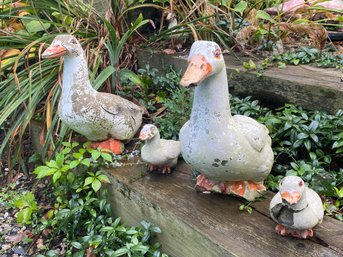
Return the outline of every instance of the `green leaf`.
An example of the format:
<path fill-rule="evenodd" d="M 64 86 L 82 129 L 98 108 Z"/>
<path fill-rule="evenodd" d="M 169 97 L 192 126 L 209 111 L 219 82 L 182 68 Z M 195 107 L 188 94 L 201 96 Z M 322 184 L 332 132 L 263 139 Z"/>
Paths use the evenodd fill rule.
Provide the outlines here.
<path fill-rule="evenodd" d="M 71 148 L 64 148 L 62 151 L 63 154 L 65 155 L 71 152 Z"/>
<path fill-rule="evenodd" d="M 303 143 L 305 141 L 301 140 L 296 140 L 293 145 L 292 147 L 295 149 L 300 147 Z"/>
<path fill-rule="evenodd" d="M 110 232 L 115 231 L 115 228 L 110 226 L 106 226 L 104 227 L 103 227 L 99 230 L 102 232 L 109 232 L 112 231 Z"/>
<path fill-rule="evenodd" d="M 112 156 L 110 154 L 106 153 L 101 152 L 103 153 L 101 153 L 102 158 L 106 160 L 107 161 L 112 162 Z"/>
<path fill-rule="evenodd" d="M 340 189 L 339 189 L 336 187 L 334 187 L 335 190 L 337 195 L 339 198 L 343 198 L 343 187 Z"/>
<path fill-rule="evenodd" d="M 303 133 L 299 133 L 297 136 L 298 139 L 303 139 L 308 138 L 308 135 Z"/>
<path fill-rule="evenodd" d="M 141 245 L 136 245 L 131 248 L 131 250 L 141 252 L 143 254 L 147 253 L 149 249 L 149 247 L 144 245 L 139 244 Z"/>
<path fill-rule="evenodd" d="M 304 140 L 304 144 L 307 150 L 310 151 L 311 149 L 311 145 L 312 145 L 310 140 L 306 140 L 305 142 Z"/>
<path fill-rule="evenodd" d="M 290 164 L 293 169 L 296 170 L 300 167 L 296 164 L 297 163 L 292 162 Z"/>
<path fill-rule="evenodd" d="M 69 142 L 62 142 L 62 145 L 66 147 L 71 148 L 71 143 Z"/>
<path fill-rule="evenodd" d="M 38 179 L 43 178 L 47 176 L 53 175 L 56 170 L 56 168 L 52 168 L 45 166 L 40 166 L 36 168 L 33 172 L 33 173 L 38 175 L 37 176 Z"/>
<path fill-rule="evenodd" d="M 23 197 L 18 199 L 12 204 L 17 208 L 22 209 L 22 208 L 27 207 L 29 206 L 28 202 L 23 198 L 25 197 Z"/>
<path fill-rule="evenodd" d="M 333 145 L 332 144 L 332 148 L 338 148 L 343 147 L 343 140 L 339 141 L 335 141 Z"/>
<path fill-rule="evenodd" d="M 80 161 L 79 160 L 75 160 L 69 163 L 70 170 L 71 169 L 72 169 L 79 165 Z"/>
<path fill-rule="evenodd" d="M 34 20 L 32 20 L 28 22 L 23 22 L 26 29 L 30 34 L 34 34 L 41 31 L 45 31 L 50 28 L 51 24 L 47 23 L 44 23 L 40 21 Z"/>
<path fill-rule="evenodd" d="M 65 172 L 71 169 L 69 165 L 63 165 L 60 169 L 61 172 Z"/>
<path fill-rule="evenodd" d="M 140 85 L 140 87 L 143 83 L 138 75 L 131 71 L 131 70 L 124 68 L 126 69 L 121 69 L 120 73 L 119 74 L 120 78 L 123 79 L 127 79 L 136 85 Z"/>
<path fill-rule="evenodd" d="M 53 181 L 55 184 L 57 180 L 61 177 L 62 173 L 60 171 L 56 171 L 58 172 L 54 173 L 53 177 Z"/>
<path fill-rule="evenodd" d="M 121 256 L 129 252 L 129 249 L 125 247 L 123 247 L 115 251 L 113 255 L 114 257 Z"/>
<path fill-rule="evenodd" d="M 284 62 L 278 62 L 278 68 L 282 69 L 286 67 L 286 63 Z"/>
<path fill-rule="evenodd" d="M 83 158 L 83 154 L 81 153 L 74 153 L 73 156 L 75 159 L 82 159 Z"/>
<path fill-rule="evenodd" d="M 240 13 L 240 15 L 242 15 L 244 11 L 247 7 L 247 2 L 245 1 L 241 1 L 237 4 L 236 5 L 234 9 L 234 11 Z"/>
<path fill-rule="evenodd" d="M 82 245 L 78 242 L 72 242 L 71 244 L 74 248 L 78 249 L 82 249 Z"/>
<path fill-rule="evenodd" d="M 155 233 L 161 233 L 162 232 L 160 228 L 156 226 L 153 226 L 150 230 Z"/>
<path fill-rule="evenodd" d="M 131 235 L 137 234 L 137 230 L 131 229 L 130 229 L 126 231 L 126 234 Z"/>
<path fill-rule="evenodd" d="M 90 209 L 89 212 L 93 217 L 96 217 L 97 215 L 96 210 L 94 209 Z"/>
<path fill-rule="evenodd" d="M 119 224 L 121 220 L 121 219 L 119 216 L 114 222 L 113 227 L 117 227 Z"/>
<path fill-rule="evenodd" d="M 109 66 L 102 70 L 102 71 L 99 75 L 94 82 L 94 87 L 95 89 L 99 89 L 106 80 L 107 79 L 116 71 L 114 67 L 113 66 Z"/>
<path fill-rule="evenodd" d="M 34 154 L 30 156 L 28 162 L 30 163 L 34 163 L 39 161 L 40 159 L 41 161 L 41 157 L 40 154 L 36 153 L 34 153 Z"/>
<path fill-rule="evenodd" d="M 96 193 L 101 187 L 101 183 L 98 179 L 94 179 L 94 180 L 91 185 L 91 186 Z"/>
<path fill-rule="evenodd" d="M 101 151 L 93 150 L 91 154 L 92 157 L 95 162 L 98 158 L 99 158 L 101 154 L 100 152 Z"/>
<path fill-rule="evenodd" d="M 75 179 L 75 177 L 74 173 L 70 172 L 69 172 L 67 176 L 67 179 L 70 185 L 72 185 Z"/>
<path fill-rule="evenodd" d="M 266 12 L 262 10 L 257 10 L 256 14 L 256 18 L 258 19 L 271 20 L 271 16 Z"/>
<path fill-rule="evenodd" d="M 95 178 L 93 177 L 87 177 L 85 180 L 84 186 L 86 186 L 92 183 L 93 183 L 93 182 Z"/>
<path fill-rule="evenodd" d="M 309 129 L 313 132 L 318 128 L 319 124 L 319 122 L 315 120 L 313 120 L 309 126 Z"/>
<path fill-rule="evenodd" d="M 55 168 L 58 169 L 59 167 L 56 161 L 55 160 L 51 160 L 47 162 L 46 161 L 46 165 L 51 168 Z"/>
<path fill-rule="evenodd" d="M 102 174 L 102 175 L 97 176 L 97 179 L 101 181 L 103 183 L 110 183 L 110 181 L 108 177 L 106 175 Z"/>
<path fill-rule="evenodd" d="M 32 209 L 28 207 L 23 209 L 17 214 L 17 219 L 18 223 L 21 223 L 26 224 L 30 223 L 30 221 L 32 213 Z"/>
<path fill-rule="evenodd" d="M 58 167 L 61 167 L 63 165 L 64 159 L 64 154 L 63 153 L 59 153 L 56 158 L 56 162 Z"/>
<path fill-rule="evenodd" d="M 310 136 L 315 143 L 318 143 L 319 141 L 318 136 L 314 134 L 310 134 Z"/>
<path fill-rule="evenodd" d="M 84 158 L 86 159 L 83 159 L 81 163 L 88 167 L 90 167 L 90 159 L 88 158 Z"/>

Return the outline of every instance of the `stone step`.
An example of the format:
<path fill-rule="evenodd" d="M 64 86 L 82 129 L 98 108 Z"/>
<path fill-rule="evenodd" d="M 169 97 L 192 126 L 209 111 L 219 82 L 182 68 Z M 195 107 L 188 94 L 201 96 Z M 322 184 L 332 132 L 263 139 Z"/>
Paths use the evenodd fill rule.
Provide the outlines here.
<path fill-rule="evenodd" d="M 296 66 L 288 65 L 282 69 L 275 67 L 267 69 L 261 77 L 258 77 L 255 72 L 245 70 L 241 64 L 245 61 L 249 61 L 249 58 L 235 55 L 225 55 L 226 66 L 231 95 L 246 96 L 250 95 L 266 104 L 277 105 L 282 105 L 286 103 L 292 103 L 301 106 L 306 109 L 313 110 L 323 110 L 333 114 L 339 109 L 343 109 L 343 91 L 342 72 L 336 69 L 327 68 L 319 68 L 308 65 L 300 65 Z M 162 71 L 172 65 L 176 71 L 185 70 L 187 63 L 187 54 L 179 54 L 167 55 L 158 50 L 146 49 L 137 49 L 137 56 L 139 67 L 144 68 L 147 64 Z"/>
<path fill-rule="evenodd" d="M 326 216 L 323 223 L 315 229 L 315 237 L 309 240 L 303 240 L 278 236 L 274 230 L 275 224 L 269 216 L 268 208 L 272 193 L 268 193 L 265 198 L 252 204 L 253 212 L 250 214 L 245 211 L 240 211 L 239 207 L 244 200 L 230 196 L 213 194 L 205 194 L 197 192 L 193 189 L 194 183 L 190 167 L 182 161 L 172 175 L 164 175 L 146 172 L 146 165 L 131 161 L 118 168 L 106 170 L 112 183 L 108 188 L 110 201 L 116 216 L 120 216 L 126 224 L 137 225 L 142 220 L 148 221 L 162 228 L 162 234 L 157 236 L 157 240 L 162 243 L 162 250 L 174 257 L 213 257 L 236 256 L 244 257 L 259 256 L 273 256 L 277 257 L 304 256 L 328 257 L 343 256 L 343 223 Z"/>

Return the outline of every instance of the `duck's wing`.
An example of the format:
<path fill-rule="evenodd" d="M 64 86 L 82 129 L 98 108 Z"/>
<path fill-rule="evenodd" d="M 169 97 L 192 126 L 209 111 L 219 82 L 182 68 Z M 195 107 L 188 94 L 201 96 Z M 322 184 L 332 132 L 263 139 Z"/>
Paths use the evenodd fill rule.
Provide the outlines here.
<path fill-rule="evenodd" d="M 120 113 L 133 112 L 138 112 L 142 113 L 142 111 L 140 107 L 133 103 L 119 96 L 107 93 L 101 93 L 99 92 L 96 97 L 96 99 L 100 105 L 103 110 L 110 114 L 114 115 L 114 116 Z"/>
<path fill-rule="evenodd" d="M 323 207 L 323 205 L 321 199 L 317 193 L 311 189 L 310 188 L 306 188 L 307 192 L 306 193 L 307 199 L 315 216 L 318 218 L 318 222 L 320 223 L 322 221 L 324 212 Z"/>
<path fill-rule="evenodd" d="M 168 140 L 161 139 L 161 147 L 164 154 L 166 158 L 170 160 L 178 158 L 178 157 L 180 154 L 181 150 L 180 145 L 180 141 Z"/>
<path fill-rule="evenodd" d="M 241 115 L 236 115 L 232 117 L 235 122 L 243 133 L 245 137 L 248 141 L 249 143 L 255 150 L 260 152 L 264 147 L 267 144 L 271 145 L 271 140 L 269 136 L 269 132 L 266 126 L 249 117 Z"/>
<path fill-rule="evenodd" d="M 272 217 L 276 222 L 277 220 L 276 216 L 277 216 L 281 208 L 280 209 L 280 205 L 282 202 L 281 196 L 279 192 L 275 194 L 270 203 L 269 207 L 270 213 Z"/>
<path fill-rule="evenodd" d="M 283 204 L 282 201 L 281 196 L 279 191 L 272 199 L 269 207 L 271 216 L 273 220 L 280 224 L 282 224 L 288 226 L 292 226 L 294 223 L 294 210 L 293 210 L 289 207 L 288 206 Z"/>

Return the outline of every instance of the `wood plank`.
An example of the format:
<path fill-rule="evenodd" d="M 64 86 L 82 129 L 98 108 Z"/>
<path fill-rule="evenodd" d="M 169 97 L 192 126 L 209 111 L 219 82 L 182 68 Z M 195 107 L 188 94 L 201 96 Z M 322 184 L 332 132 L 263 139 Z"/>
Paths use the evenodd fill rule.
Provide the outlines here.
<path fill-rule="evenodd" d="M 319 68 L 308 65 L 293 66 L 289 65 L 283 69 L 275 68 L 270 68 L 266 70 L 263 76 L 257 78 L 256 72 L 246 71 L 241 64 L 251 58 L 241 56 L 225 55 L 226 65 L 229 85 L 231 94 L 241 96 L 245 96 L 250 95 L 266 104 L 277 105 L 282 105 L 286 103 L 291 103 L 296 104 L 310 110 L 323 110 L 333 114 L 339 109 L 343 109 L 343 83 L 341 80 L 342 74 L 340 70 L 329 68 Z M 137 52 L 138 65 L 143 68 L 147 64 L 160 70 L 168 68 L 171 64 L 178 71 L 184 71 L 187 64 L 187 54 L 183 54 L 167 55 L 155 50 L 139 49 Z"/>
<path fill-rule="evenodd" d="M 118 168 L 108 171 L 113 185 L 109 188 L 113 207 L 116 214 L 121 216 L 124 222 L 131 224 L 137 224 L 140 220 L 145 219 L 161 227 L 163 233 L 157 239 L 163 243 L 163 250 L 174 256 L 201 257 L 231 256 L 343 256 L 334 249 L 321 245 L 317 242 L 308 240 L 300 240 L 278 236 L 274 230 L 275 225 L 273 221 L 256 207 L 256 211 L 251 214 L 239 211 L 240 200 L 230 196 L 197 193 L 193 188 L 194 182 L 189 167 L 182 162 L 173 174 L 165 176 L 157 174 L 149 174 L 142 177 L 142 170 L 146 168 L 140 164 L 136 170 L 135 166 Z"/>

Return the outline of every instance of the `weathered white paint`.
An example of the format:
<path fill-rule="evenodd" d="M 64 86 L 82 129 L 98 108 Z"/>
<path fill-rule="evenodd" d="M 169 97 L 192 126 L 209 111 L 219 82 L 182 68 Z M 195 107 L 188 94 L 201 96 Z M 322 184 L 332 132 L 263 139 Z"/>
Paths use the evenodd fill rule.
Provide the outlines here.
<path fill-rule="evenodd" d="M 280 186 L 280 191 L 272 199 L 270 203 L 270 214 L 274 221 L 280 224 L 293 229 L 302 230 L 312 229 L 312 228 L 321 223 L 324 215 L 324 212 L 322 202 L 318 194 L 313 190 L 308 188 L 305 184 L 300 177 L 294 176 L 287 176 L 281 181 Z M 280 214 L 275 212 L 275 208 L 273 212 L 272 210 L 276 205 L 285 206 L 287 205 L 290 209 L 294 211 L 291 216 L 284 218 L 287 219 L 291 219 L 294 225 L 283 224 L 285 223 L 280 222 L 280 218 L 276 217 Z M 281 195 L 285 191 L 291 192 L 296 192 L 300 193 L 301 197 L 299 201 L 295 204 L 289 204 L 283 201 Z"/>
<path fill-rule="evenodd" d="M 99 93 L 93 88 L 89 80 L 88 68 L 81 45 L 72 35 L 60 35 L 54 39 L 52 46 L 60 45 L 64 47 L 68 50 L 64 58 L 64 66 L 62 92 L 58 108 L 58 114 L 63 122 L 72 129 L 86 137 L 92 141 L 98 141 L 113 138 L 121 140 L 131 139 L 139 128 L 142 122 L 142 117 L 143 111 L 140 107 L 125 99 L 115 95 L 106 93 Z"/>
<path fill-rule="evenodd" d="M 230 111 L 228 86 L 225 65 L 222 54 L 217 58 L 214 57 L 214 52 L 220 48 L 216 43 L 208 41 L 197 41 L 193 44 L 188 58 L 189 60 L 195 55 L 200 55 L 204 56 L 207 62 L 211 64 L 212 70 L 209 76 L 196 86 L 191 116 L 190 120 L 183 126 L 180 132 L 181 151 L 184 159 L 188 163 L 196 170 L 204 175 L 208 178 L 219 181 L 234 181 L 249 180 L 260 182 L 265 179 L 270 172 L 273 162 L 273 152 L 271 148 L 271 140 L 268 134 L 268 129 L 263 125 L 251 118 L 239 115 L 232 116 Z"/>
<path fill-rule="evenodd" d="M 156 126 L 149 124 L 145 124 L 141 131 L 141 135 L 146 135 L 145 144 L 141 150 L 141 156 L 142 160 L 150 164 L 162 167 L 172 167 L 176 166 L 178 157 L 180 154 L 180 142 L 173 140 L 168 140 L 160 139 L 160 134 Z"/>

